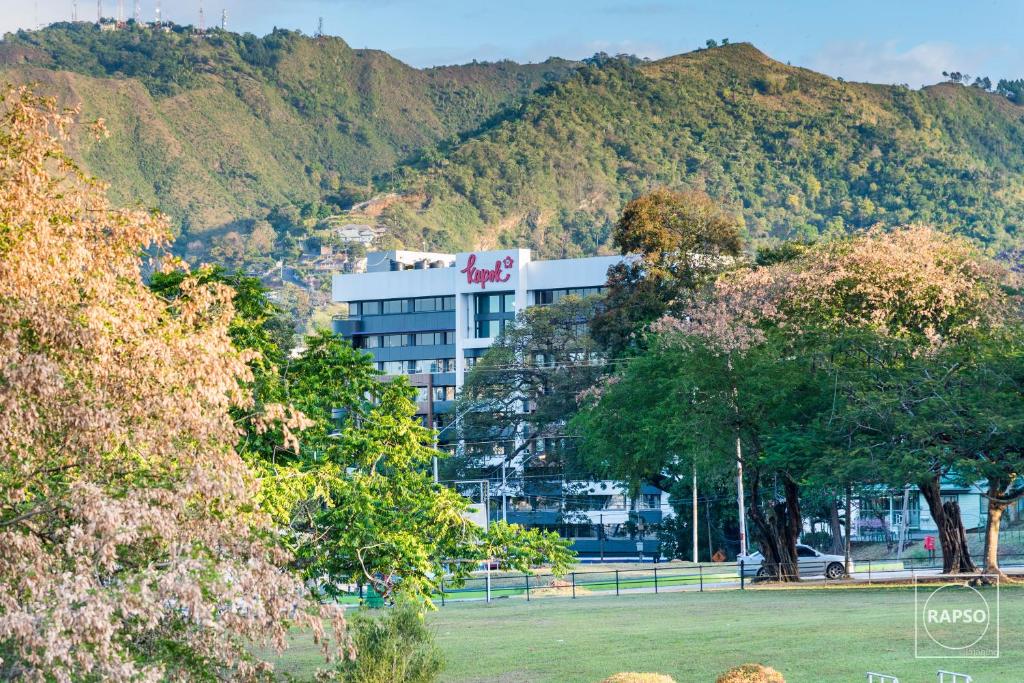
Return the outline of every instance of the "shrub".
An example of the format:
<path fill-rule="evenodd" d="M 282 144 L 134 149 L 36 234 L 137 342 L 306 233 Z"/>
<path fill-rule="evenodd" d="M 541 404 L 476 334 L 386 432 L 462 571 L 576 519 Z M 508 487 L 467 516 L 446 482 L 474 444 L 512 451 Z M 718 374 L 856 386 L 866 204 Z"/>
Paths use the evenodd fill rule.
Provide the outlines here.
<path fill-rule="evenodd" d="M 415 605 L 403 604 L 377 614 L 367 610 L 359 612 L 350 621 L 350 634 L 357 651 L 356 659 L 343 661 L 325 680 L 341 683 L 434 683 L 443 668 L 443 659 L 424 620 L 422 612 Z"/>
<path fill-rule="evenodd" d="M 717 679 L 716 683 L 785 683 L 784 679 L 780 673 L 773 669 L 760 664 L 746 664 L 733 668 L 726 672 Z"/>

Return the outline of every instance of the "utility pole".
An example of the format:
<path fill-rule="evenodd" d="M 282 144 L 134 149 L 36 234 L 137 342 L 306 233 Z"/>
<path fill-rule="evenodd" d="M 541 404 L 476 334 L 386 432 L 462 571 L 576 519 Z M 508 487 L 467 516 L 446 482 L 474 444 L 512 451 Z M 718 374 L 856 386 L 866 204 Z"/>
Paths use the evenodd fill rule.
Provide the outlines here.
<path fill-rule="evenodd" d="M 742 454 L 742 446 L 740 437 L 737 433 L 736 442 L 737 474 L 737 491 L 739 530 L 739 554 L 743 555 L 747 555 L 747 536 L 746 531 L 744 493 Z"/>
<path fill-rule="evenodd" d="M 909 497 L 909 485 L 905 485 L 903 492 L 901 518 L 899 529 L 898 540 L 897 559 L 901 559 L 904 547 L 904 543 L 906 534 Z"/>
<path fill-rule="evenodd" d="M 507 471 L 506 466 L 506 461 L 503 454 L 502 471 L 502 521 L 507 523 L 507 492 L 506 488 L 507 484 L 507 479 L 506 475 Z"/>
<path fill-rule="evenodd" d="M 697 478 L 697 472 L 696 465 L 694 462 L 693 467 L 693 483 L 692 500 L 693 504 L 692 525 L 692 560 L 694 564 L 698 563 L 698 528 L 699 520 Z"/>
<path fill-rule="evenodd" d="M 434 432 L 434 397 L 433 374 L 428 372 L 427 379 L 427 391 L 428 395 L 427 402 L 427 428 Z M 435 484 L 439 483 L 439 465 L 437 456 L 432 457 L 433 480 Z M 435 451 L 439 448 L 439 439 L 436 433 L 432 444 Z"/>

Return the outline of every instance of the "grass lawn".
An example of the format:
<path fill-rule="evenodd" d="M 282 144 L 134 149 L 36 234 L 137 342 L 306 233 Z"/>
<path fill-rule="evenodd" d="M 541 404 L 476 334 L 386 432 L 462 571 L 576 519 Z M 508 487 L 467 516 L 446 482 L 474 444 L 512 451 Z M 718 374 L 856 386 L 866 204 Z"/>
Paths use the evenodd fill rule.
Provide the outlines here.
<path fill-rule="evenodd" d="M 617 671 L 655 671 L 672 675 L 681 683 L 711 683 L 719 673 L 742 662 L 759 661 L 782 671 L 788 683 L 861 682 L 868 670 L 898 675 L 902 683 L 932 683 L 939 668 L 969 673 L 977 683 L 1020 680 L 1024 664 L 1024 587 L 1003 587 L 1000 595 L 1001 657 L 987 660 L 914 659 L 914 592 L 907 588 L 851 588 L 726 591 L 542 599 L 528 603 L 518 599 L 449 605 L 428 617 L 448 661 L 443 680 L 453 683 L 594 683 Z M 308 638 L 300 637 L 277 663 L 279 670 L 308 678 L 320 661 Z"/>

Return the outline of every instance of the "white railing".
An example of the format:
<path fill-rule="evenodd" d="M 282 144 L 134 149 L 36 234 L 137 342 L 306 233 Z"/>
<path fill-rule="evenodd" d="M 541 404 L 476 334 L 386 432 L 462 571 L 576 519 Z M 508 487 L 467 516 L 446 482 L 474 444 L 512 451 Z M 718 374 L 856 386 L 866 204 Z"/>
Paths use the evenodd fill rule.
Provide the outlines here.
<path fill-rule="evenodd" d="M 937 671 L 938 683 L 965 683 L 973 683 L 972 677 L 966 674 L 952 672 L 948 671 L 941 670 Z"/>
<path fill-rule="evenodd" d="M 867 672 L 867 683 L 900 683 L 898 678 L 895 676 L 871 672 Z"/>

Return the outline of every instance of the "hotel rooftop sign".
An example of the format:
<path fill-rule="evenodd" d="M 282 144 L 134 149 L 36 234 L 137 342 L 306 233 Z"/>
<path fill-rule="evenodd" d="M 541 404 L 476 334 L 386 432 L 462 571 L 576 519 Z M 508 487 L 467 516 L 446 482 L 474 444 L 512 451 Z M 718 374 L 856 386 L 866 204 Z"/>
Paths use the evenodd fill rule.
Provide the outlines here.
<path fill-rule="evenodd" d="M 522 269 L 530 262 L 529 250 L 513 250 L 461 253 L 457 255 L 455 267 L 457 293 L 467 293 L 489 291 L 513 291 L 519 288 Z"/>

